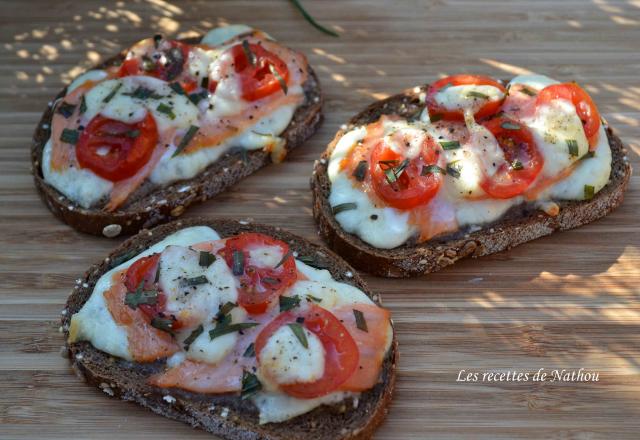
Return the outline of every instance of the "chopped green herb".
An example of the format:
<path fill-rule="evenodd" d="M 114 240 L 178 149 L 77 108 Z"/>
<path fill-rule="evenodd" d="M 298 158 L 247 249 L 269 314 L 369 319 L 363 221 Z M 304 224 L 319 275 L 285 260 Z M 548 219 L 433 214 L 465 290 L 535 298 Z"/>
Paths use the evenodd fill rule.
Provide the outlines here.
<path fill-rule="evenodd" d="M 217 314 L 218 320 L 222 320 L 225 315 L 229 314 L 232 309 L 233 311 L 233 308 L 237 307 L 237 304 L 229 301 L 220 307 L 220 308 Z"/>
<path fill-rule="evenodd" d="M 64 101 L 62 101 L 58 106 L 56 110 L 56 112 L 60 114 L 66 119 L 67 119 L 72 116 L 73 112 L 75 111 L 76 105 L 71 104 Z"/>
<path fill-rule="evenodd" d="M 258 379 L 257 376 L 243 369 L 242 383 L 241 394 L 241 400 L 244 400 L 252 396 L 258 392 L 262 389 L 262 385 Z"/>
<path fill-rule="evenodd" d="M 80 114 L 84 114 L 86 112 L 87 108 L 86 102 L 85 95 L 82 95 L 81 98 L 80 106 L 79 111 Z"/>
<path fill-rule="evenodd" d="M 103 99 L 103 102 L 106 103 L 110 102 L 120 89 L 122 87 L 123 83 L 119 82 L 117 86 L 115 86 L 113 90 Z"/>
<path fill-rule="evenodd" d="M 579 151 L 578 144 L 577 140 L 573 139 L 566 139 L 566 142 L 570 156 L 574 156 L 574 157 L 579 155 Z"/>
<path fill-rule="evenodd" d="M 443 119 L 444 115 L 445 114 L 439 113 L 435 113 L 437 114 L 430 115 L 430 122 L 433 123 L 437 122 Z"/>
<path fill-rule="evenodd" d="M 78 141 L 80 134 L 78 130 L 75 130 L 64 128 L 60 136 L 60 140 L 63 142 L 75 145 Z"/>
<path fill-rule="evenodd" d="M 280 312 L 287 311 L 299 306 L 301 300 L 299 296 L 295 295 L 290 297 L 286 296 L 279 296 L 279 308 Z"/>
<path fill-rule="evenodd" d="M 140 250 L 134 249 L 133 249 L 129 251 L 112 259 L 111 261 L 110 268 L 113 268 L 129 260 L 140 252 Z"/>
<path fill-rule="evenodd" d="M 243 357 L 255 357 L 255 346 L 253 342 L 246 348 L 246 349 L 244 353 L 243 352 Z"/>
<path fill-rule="evenodd" d="M 170 333 L 172 333 L 173 329 L 174 322 L 171 318 L 154 317 L 151 321 L 151 326 L 160 330 Z"/>
<path fill-rule="evenodd" d="M 231 324 L 226 320 L 224 321 L 218 322 L 215 328 L 209 331 L 209 335 L 211 340 L 224 335 L 228 334 L 242 331 L 259 325 L 258 323 L 241 323 Z"/>
<path fill-rule="evenodd" d="M 157 111 L 167 115 L 171 120 L 175 119 L 176 116 L 174 112 L 173 113 L 173 108 L 163 103 L 160 103 L 157 107 L 156 109 Z"/>
<path fill-rule="evenodd" d="M 132 130 L 131 130 L 126 133 L 126 136 L 130 138 L 137 138 L 140 134 L 140 130 L 136 129 Z"/>
<path fill-rule="evenodd" d="M 361 182 L 365 179 L 368 166 L 368 162 L 365 160 L 360 160 L 353 173 L 353 175 L 356 179 L 357 180 Z"/>
<path fill-rule="evenodd" d="M 514 170 L 520 170 L 524 169 L 524 167 L 521 161 L 517 159 L 513 161 L 511 165 Z"/>
<path fill-rule="evenodd" d="M 316 262 L 314 258 L 310 256 L 302 255 L 300 255 L 296 258 L 300 261 L 308 265 L 318 269 L 325 269 L 328 267 L 327 266 L 320 263 Z"/>
<path fill-rule="evenodd" d="M 440 144 L 444 150 L 451 150 L 460 148 L 460 142 L 458 141 L 439 141 Z"/>
<path fill-rule="evenodd" d="M 595 156 L 595 152 L 593 151 L 589 151 L 583 155 L 579 160 L 583 160 L 587 159 L 592 158 Z"/>
<path fill-rule="evenodd" d="M 461 173 L 461 166 L 455 164 L 459 161 L 454 161 L 449 163 L 448 162 L 446 169 L 448 175 L 450 175 L 456 179 L 460 177 Z"/>
<path fill-rule="evenodd" d="M 199 130 L 198 126 L 191 125 L 181 140 L 172 156 L 172 158 L 180 154 L 188 145 Z"/>
<path fill-rule="evenodd" d="M 137 287 L 135 292 L 130 292 L 126 293 L 124 301 L 125 305 L 129 306 L 131 309 L 136 310 L 138 306 L 142 304 L 151 305 L 156 305 L 158 297 L 158 292 L 154 290 L 145 291 L 143 288 L 144 286 L 144 279 Z"/>
<path fill-rule="evenodd" d="M 529 88 L 525 86 L 521 86 L 523 87 L 519 90 L 523 93 L 529 96 L 536 96 L 537 93 Z"/>
<path fill-rule="evenodd" d="M 180 287 L 184 287 L 195 286 L 209 283 L 209 281 L 205 275 L 201 275 L 199 276 L 190 278 L 186 278 L 182 279 L 180 283 Z"/>
<path fill-rule="evenodd" d="M 270 71 L 276 78 L 279 83 L 279 84 L 285 95 L 288 93 L 288 88 L 287 84 L 285 80 L 281 75 L 273 64 L 269 63 L 269 67 Z"/>
<path fill-rule="evenodd" d="M 186 351 L 188 351 L 191 344 L 203 333 L 204 329 L 202 324 L 201 324 L 194 330 L 193 330 L 191 334 L 185 339 L 183 343 L 184 349 Z"/>
<path fill-rule="evenodd" d="M 467 93 L 468 98 L 469 97 L 483 99 L 489 99 L 489 96 L 483 93 L 475 91 L 471 91 Z"/>
<path fill-rule="evenodd" d="M 592 200 L 595 194 L 595 190 L 594 186 L 590 185 L 584 185 L 584 199 L 586 200 Z"/>
<path fill-rule="evenodd" d="M 232 269 L 233 275 L 238 276 L 240 276 L 244 274 L 244 254 L 242 251 L 238 250 L 234 250 L 233 253 L 233 265 Z"/>
<path fill-rule="evenodd" d="M 247 40 L 243 40 L 242 43 L 242 47 L 246 57 L 248 61 L 251 66 L 255 66 L 256 64 L 256 57 L 254 53 L 253 53 Z"/>
<path fill-rule="evenodd" d="M 282 258 L 277 264 L 274 268 L 275 269 L 276 269 L 286 262 L 287 259 L 293 255 L 293 251 L 290 249 L 289 249 Z"/>
<path fill-rule="evenodd" d="M 298 0 L 290 0 L 293 4 L 299 11 L 308 22 L 314 27 L 320 31 L 328 35 L 335 37 L 340 37 L 337 33 L 321 25 L 317 22 L 315 20 L 303 7 Z"/>
<path fill-rule="evenodd" d="M 385 175 L 385 177 L 389 184 L 394 184 L 402 174 L 410 162 L 409 159 L 404 159 L 399 165 L 395 166 L 393 165 L 397 164 L 397 161 L 379 161 L 378 164 L 383 171 Z"/>
<path fill-rule="evenodd" d="M 421 176 L 425 176 L 425 175 L 438 173 L 442 174 L 446 174 L 446 170 L 436 165 L 432 164 L 433 165 L 423 166 L 421 173 Z"/>
<path fill-rule="evenodd" d="M 304 348 L 308 348 L 308 342 L 304 329 L 301 324 L 297 323 L 293 323 L 287 324 L 299 341 Z"/>
<path fill-rule="evenodd" d="M 520 130 L 521 128 L 521 126 L 519 124 L 508 121 L 506 121 L 501 123 L 501 127 L 508 130 Z"/>
<path fill-rule="evenodd" d="M 319 298 L 309 294 L 307 294 L 306 297 L 308 301 L 312 301 L 318 303 L 322 302 L 322 298 Z"/>
<path fill-rule="evenodd" d="M 356 325 L 359 330 L 366 332 L 368 332 L 368 329 L 366 321 L 364 317 L 364 315 L 361 311 L 354 309 L 353 308 L 353 313 L 356 321 Z"/>
<path fill-rule="evenodd" d="M 356 203 L 341 203 L 343 204 L 339 204 L 332 207 L 332 212 L 334 216 L 342 212 L 350 210 L 354 210 L 358 208 Z"/>
<path fill-rule="evenodd" d="M 206 90 L 209 88 L 209 78 L 210 77 L 206 76 L 202 78 L 201 83 L 201 87 Z"/>
<path fill-rule="evenodd" d="M 280 281 L 281 280 L 271 277 L 265 277 L 261 279 L 263 283 L 274 285 L 278 284 Z"/>
<path fill-rule="evenodd" d="M 199 265 L 203 267 L 208 267 L 216 261 L 216 257 L 212 253 L 205 251 L 200 251 L 199 254 Z"/>
<path fill-rule="evenodd" d="M 143 54 L 142 59 L 142 67 L 145 72 L 151 72 L 155 70 L 156 70 L 156 63 L 149 57 Z"/>
<path fill-rule="evenodd" d="M 174 82 L 169 84 L 170 88 L 180 95 L 184 95 L 186 94 L 183 88 L 179 82 Z"/>
<path fill-rule="evenodd" d="M 187 96 L 196 106 L 203 99 L 207 98 L 208 97 L 208 93 L 205 89 L 204 91 L 193 93 Z"/>
<path fill-rule="evenodd" d="M 133 98 L 143 100 L 150 99 L 148 98 L 155 99 L 160 99 L 164 97 L 156 93 L 152 90 L 139 85 L 132 93 L 124 93 L 123 95 L 127 96 L 131 96 Z"/>

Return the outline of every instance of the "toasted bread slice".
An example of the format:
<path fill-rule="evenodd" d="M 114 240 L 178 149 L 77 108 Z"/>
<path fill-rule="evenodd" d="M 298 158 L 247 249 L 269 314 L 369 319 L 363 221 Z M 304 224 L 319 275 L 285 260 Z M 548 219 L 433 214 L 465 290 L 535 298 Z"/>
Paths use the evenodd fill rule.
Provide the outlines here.
<path fill-rule="evenodd" d="M 465 257 L 479 257 L 502 251 L 557 231 L 571 229 L 591 222 L 606 215 L 621 204 L 631 173 L 631 168 L 626 157 L 626 150 L 621 140 L 605 122 L 606 132 L 612 152 L 612 167 L 609 183 L 589 201 L 559 201 L 560 213 L 554 217 L 528 206 L 516 206 L 494 223 L 483 225 L 482 230 L 474 231 L 467 228 L 450 235 L 439 237 L 417 245 L 408 244 L 392 249 L 378 249 L 364 242 L 357 236 L 344 231 L 334 217 L 328 200 L 331 184 L 327 173 L 329 158 L 339 139 L 353 127 L 373 122 L 379 119 L 381 115 L 393 114 L 408 118 L 415 116 L 425 107 L 418 96 L 426 92 L 428 85 L 424 85 L 373 103 L 350 120 L 348 126 L 338 132 L 319 161 L 315 163 L 311 183 L 313 198 L 313 212 L 320 234 L 332 249 L 357 268 L 379 276 L 388 277 L 411 277 L 437 271 Z"/>
<path fill-rule="evenodd" d="M 114 357 L 93 347 L 89 342 L 67 344 L 68 352 L 73 368 L 80 377 L 113 397 L 135 402 L 163 416 L 178 420 L 228 439 L 368 439 L 386 415 L 393 393 L 396 373 L 395 368 L 398 357 L 396 336 L 383 363 L 380 381 L 374 388 L 361 394 L 359 399 L 348 399 L 337 405 L 319 407 L 310 412 L 281 423 L 259 424 L 257 410 L 248 400 L 242 400 L 238 394 L 204 395 L 177 389 L 165 389 L 147 385 L 146 380 L 150 375 L 163 369 L 166 361 L 162 360 L 149 364 L 139 364 Z M 278 228 L 255 224 L 225 220 L 190 219 L 177 221 L 148 230 L 144 230 L 124 242 L 104 260 L 90 268 L 77 285 L 68 300 L 62 318 L 62 325 L 67 339 L 71 316 L 78 311 L 89 298 L 97 281 L 101 275 L 176 231 L 186 227 L 202 225 L 212 227 L 222 238 L 244 232 L 260 232 L 286 242 L 298 255 L 307 257 L 311 265 L 327 269 L 335 280 L 356 286 L 379 305 L 380 297 L 371 293 L 360 276 L 346 263 L 334 253 Z"/>
<path fill-rule="evenodd" d="M 112 212 L 97 208 L 86 209 L 70 200 L 44 180 L 41 167 L 44 147 L 51 134 L 50 128 L 54 109 L 53 102 L 66 95 L 66 87 L 55 98 L 44 113 L 34 133 L 31 150 L 32 170 L 36 187 L 42 199 L 55 216 L 79 231 L 96 235 L 103 235 L 111 238 L 122 234 L 127 235 L 170 220 L 181 215 L 188 206 L 208 200 L 271 162 L 270 153 L 263 150 L 229 152 L 213 163 L 202 172 L 191 179 L 177 181 L 169 185 L 160 187 L 145 183 L 129 197 L 123 206 Z M 309 76 L 304 85 L 305 101 L 295 112 L 288 126 L 280 136 L 285 140 L 284 148 L 288 152 L 297 147 L 314 134 L 322 120 L 322 109 L 323 99 L 318 79 L 314 71 L 309 66 Z M 93 68 L 100 69 L 121 63 L 127 52 L 124 51 Z M 201 36 L 179 40 L 194 45 L 200 41 Z"/>

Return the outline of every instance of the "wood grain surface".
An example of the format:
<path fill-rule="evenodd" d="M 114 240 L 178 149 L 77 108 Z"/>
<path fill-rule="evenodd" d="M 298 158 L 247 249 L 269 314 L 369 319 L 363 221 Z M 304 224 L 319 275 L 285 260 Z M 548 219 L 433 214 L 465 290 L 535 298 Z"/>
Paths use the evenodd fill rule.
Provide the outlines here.
<path fill-rule="evenodd" d="M 369 1 L 359 0 L 303 1 L 316 18 L 341 34 L 337 39 L 313 30 L 285 0 L 180 2 L 167 0 L 117 2 L 21 1 L 0 2 L 0 390 L 0 439 L 144 439 L 207 438 L 211 436 L 146 412 L 132 404 L 117 402 L 78 381 L 58 352 L 63 343 L 58 331 L 58 315 L 78 275 L 116 245 L 116 241 L 80 235 L 54 219 L 36 196 L 29 170 L 29 145 L 34 126 L 49 99 L 77 73 L 122 48 L 159 30 L 177 36 L 227 23 L 247 23 L 306 53 L 320 76 L 327 98 L 325 123 L 316 136 L 291 155 L 288 162 L 262 170 L 227 193 L 185 214 L 252 219 L 285 228 L 318 242 L 311 214 L 308 180 L 312 164 L 342 122 L 371 101 L 447 74 L 469 71 L 503 77 L 531 71 L 582 83 L 629 147 L 629 159 L 640 169 L 640 1 L 597 0 L 483 1 Z M 603 220 L 574 231 L 558 234 L 482 260 L 465 261 L 432 276 L 403 281 L 367 277 L 372 289 L 384 294 L 385 304 L 392 310 L 402 350 L 397 394 L 387 420 L 375 436 L 379 439 L 534 439 L 634 439 L 640 437 L 640 190 L 640 177 L 634 176 L 623 206 Z M 598 383 L 456 382 L 460 370 L 483 372 L 509 371 L 536 372 L 538 368 L 582 368 L 600 373 Z"/>

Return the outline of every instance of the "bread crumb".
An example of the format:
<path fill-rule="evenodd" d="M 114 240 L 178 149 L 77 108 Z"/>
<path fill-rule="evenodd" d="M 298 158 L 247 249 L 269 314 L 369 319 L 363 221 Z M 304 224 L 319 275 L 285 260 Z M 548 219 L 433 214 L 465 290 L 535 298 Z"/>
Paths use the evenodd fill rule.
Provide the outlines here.
<path fill-rule="evenodd" d="M 348 128 L 346 124 L 342 124 L 340 127 L 341 130 L 346 130 Z"/>
<path fill-rule="evenodd" d="M 163 395 L 163 400 L 169 403 L 170 404 L 172 404 L 176 402 L 176 400 L 173 396 L 169 395 L 165 395 L 164 397 Z"/>
<path fill-rule="evenodd" d="M 191 187 L 190 185 L 186 185 L 181 187 L 177 190 L 178 193 L 182 193 L 187 191 L 191 189 Z"/>
<path fill-rule="evenodd" d="M 75 359 L 78 360 L 83 360 L 84 358 L 82 354 L 80 353 L 79 353 L 75 355 Z"/>
<path fill-rule="evenodd" d="M 67 309 L 64 309 L 59 313 L 63 316 L 65 316 L 67 313 Z"/>
<path fill-rule="evenodd" d="M 99 388 L 106 394 L 112 397 L 114 396 L 114 392 L 110 386 L 108 384 L 104 383 L 100 383 Z"/>
<path fill-rule="evenodd" d="M 345 271 L 345 276 L 349 278 L 352 278 L 353 277 L 353 273 L 351 271 L 347 271 L 346 273 Z"/>
<path fill-rule="evenodd" d="M 224 406 L 221 412 L 220 416 L 224 418 L 228 418 L 227 417 L 229 413 L 229 409 L 225 407 Z"/>
<path fill-rule="evenodd" d="M 88 288 L 89 286 L 89 284 L 87 283 L 83 283 L 82 286 L 84 288 Z"/>

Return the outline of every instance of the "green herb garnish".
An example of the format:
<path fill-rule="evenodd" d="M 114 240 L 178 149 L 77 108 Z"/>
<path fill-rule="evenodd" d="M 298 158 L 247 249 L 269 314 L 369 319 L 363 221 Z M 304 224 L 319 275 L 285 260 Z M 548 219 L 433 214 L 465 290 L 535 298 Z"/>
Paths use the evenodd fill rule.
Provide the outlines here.
<path fill-rule="evenodd" d="M 337 33 L 321 25 L 317 22 L 315 20 L 303 7 L 298 0 L 290 0 L 293 4 L 300 12 L 307 21 L 314 27 L 320 31 L 328 35 L 335 37 L 340 37 Z"/>
<path fill-rule="evenodd" d="M 255 346 L 253 342 L 246 348 L 246 349 L 244 353 L 243 352 L 243 357 L 255 357 Z"/>
<path fill-rule="evenodd" d="M 166 114 L 169 118 L 173 120 L 176 116 L 173 111 L 173 108 L 163 103 L 161 103 L 157 106 L 156 110 L 161 113 Z"/>
<path fill-rule="evenodd" d="M 82 95 L 81 98 L 80 106 L 79 111 L 80 114 L 84 114 L 86 112 L 87 108 L 86 102 L 85 95 Z"/>
<path fill-rule="evenodd" d="M 224 319 L 225 315 L 229 314 L 232 309 L 233 311 L 233 308 L 237 307 L 237 304 L 229 301 L 220 307 L 220 308 L 217 314 L 218 321 Z"/>
<path fill-rule="evenodd" d="M 228 334 L 242 331 L 259 325 L 258 323 L 240 323 L 232 324 L 227 321 L 231 320 L 224 320 L 219 322 L 218 322 L 215 328 L 209 331 L 209 335 L 211 340 L 224 335 Z"/>
<path fill-rule="evenodd" d="M 202 324 L 201 324 L 194 330 L 193 330 L 191 334 L 185 339 L 183 343 L 185 352 L 186 351 L 188 351 L 191 344 L 203 333 L 204 329 Z"/>
<path fill-rule="evenodd" d="M 205 251 L 200 251 L 199 254 L 199 265 L 203 267 L 208 267 L 216 261 L 216 257 L 212 253 Z"/>
<path fill-rule="evenodd" d="M 489 99 L 489 96 L 483 93 L 475 91 L 471 91 L 467 93 L 467 97 L 470 97 L 482 99 Z"/>
<path fill-rule="evenodd" d="M 365 180 L 368 163 L 366 160 L 363 160 L 358 163 L 353 173 L 353 175 L 356 179 L 357 180 L 361 182 Z"/>
<path fill-rule="evenodd" d="M 241 394 L 241 399 L 244 400 L 252 396 L 258 392 L 262 389 L 262 385 L 258 379 L 257 376 L 243 369 L 242 383 Z"/>
<path fill-rule="evenodd" d="M 199 130 L 198 126 L 191 125 L 181 140 L 172 156 L 172 158 L 180 154 L 188 145 Z"/>
<path fill-rule="evenodd" d="M 431 124 L 439 121 L 443 119 L 444 115 L 444 114 L 441 113 L 437 113 L 429 116 Z"/>
<path fill-rule="evenodd" d="M 534 91 L 525 86 L 521 86 L 523 87 L 519 90 L 523 93 L 529 96 L 536 96 L 537 93 Z"/>
<path fill-rule="evenodd" d="M 423 166 L 421 173 L 421 176 L 425 176 L 425 175 L 438 173 L 442 174 L 446 174 L 446 170 L 436 165 L 432 164 L 433 165 Z"/>
<path fill-rule="evenodd" d="M 254 53 L 252 52 L 249 44 L 247 40 L 243 40 L 242 43 L 242 47 L 246 57 L 248 61 L 251 66 L 255 66 L 256 64 L 256 57 Z"/>
<path fill-rule="evenodd" d="M 149 57 L 143 54 L 142 59 L 142 67 L 144 71 L 149 72 L 156 70 L 156 63 Z"/>
<path fill-rule="evenodd" d="M 104 103 L 106 103 L 110 102 L 123 85 L 122 83 L 119 83 L 103 100 Z"/>
<path fill-rule="evenodd" d="M 160 99 L 164 97 L 156 93 L 152 90 L 139 85 L 132 93 L 124 93 L 123 95 L 127 96 L 131 96 L 131 97 L 136 99 L 145 100 L 149 98 L 154 99 Z"/>
<path fill-rule="evenodd" d="M 269 63 L 269 67 L 270 71 L 276 78 L 279 84 L 285 95 L 288 93 L 288 88 L 287 84 L 285 80 L 277 70 L 273 64 Z"/>
<path fill-rule="evenodd" d="M 173 91 L 180 95 L 184 95 L 186 94 L 183 88 L 179 82 L 172 82 L 174 83 L 170 83 L 169 86 Z"/>
<path fill-rule="evenodd" d="M 304 255 L 300 255 L 296 258 L 300 261 L 308 265 L 318 269 L 326 269 L 327 267 L 328 266 L 316 262 L 313 257 Z"/>
<path fill-rule="evenodd" d="M 304 329 L 301 324 L 297 323 L 293 323 L 287 324 L 299 341 L 303 347 L 308 349 L 308 342 Z"/>
<path fill-rule="evenodd" d="M 155 317 L 150 321 L 151 326 L 160 330 L 170 333 L 172 334 L 174 321 L 169 318 Z"/>
<path fill-rule="evenodd" d="M 508 130 L 520 130 L 521 128 L 521 126 L 519 124 L 508 121 L 506 121 L 501 123 L 501 127 Z"/>
<path fill-rule="evenodd" d="M 445 151 L 446 150 L 451 150 L 460 148 L 460 142 L 458 141 L 439 141 L 439 143 Z"/>
<path fill-rule="evenodd" d="M 188 95 L 189 100 L 191 100 L 196 106 L 203 99 L 204 99 L 208 97 L 208 92 L 205 90 Z"/>
<path fill-rule="evenodd" d="M 318 303 L 322 302 L 322 298 L 319 298 L 309 294 L 307 294 L 306 297 L 308 301 L 312 301 Z"/>
<path fill-rule="evenodd" d="M 202 78 L 201 83 L 201 87 L 204 89 L 208 89 L 209 85 L 209 78 L 210 77 L 206 76 Z"/>
<path fill-rule="evenodd" d="M 332 207 L 332 212 L 334 216 L 342 212 L 350 210 L 354 210 L 358 208 L 356 203 L 341 203 L 343 204 L 339 204 Z"/>
<path fill-rule="evenodd" d="M 75 130 L 64 128 L 60 136 L 60 140 L 63 142 L 75 145 L 78 141 L 80 134 L 78 130 Z"/>
<path fill-rule="evenodd" d="M 140 130 L 136 129 L 132 130 L 129 130 L 125 135 L 130 138 L 137 138 L 140 134 Z"/>
<path fill-rule="evenodd" d="M 595 156 L 595 152 L 593 151 L 589 151 L 583 155 L 579 160 L 583 160 L 587 159 L 592 158 Z"/>
<path fill-rule="evenodd" d="M 459 161 L 454 161 L 449 163 L 448 163 L 446 167 L 447 174 L 450 175 L 456 179 L 460 177 L 461 173 L 461 166 L 455 164 Z"/>
<path fill-rule="evenodd" d="M 579 155 L 579 151 L 578 144 L 577 140 L 573 139 L 566 139 L 566 142 L 570 156 L 574 156 L 574 157 Z"/>
<path fill-rule="evenodd" d="M 364 315 L 361 311 L 354 309 L 353 308 L 353 313 L 356 321 L 356 325 L 359 330 L 366 332 L 368 332 L 368 329 L 366 321 L 364 317 Z"/>
<path fill-rule="evenodd" d="M 584 199 L 586 200 L 592 200 L 595 194 L 595 190 L 594 186 L 590 185 L 584 185 Z"/>
<path fill-rule="evenodd" d="M 280 312 L 287 311 L 299 306 L 301 300 L 299 296 L 295 295 L 290 297 L 286 296 L 279 296 L 279 308 Z"/>
<path fill-rule="evenodd" d="M 242 251 L 238 250 L 234 250 L 232 255 L 233 261 L 233 265 L 232 269 L 233 275 L 238 276 L 240 276 L 244 274 L 244 254 Z"/>
<path fill-rule="evenodd" d="M 180 283 L 180 287 L 187 287 L 200 285 L 209 283 L 209 281 L 205 275 L 195 277 L 182 279 Z"/>
<path fill-rule="evenodd" d="M 56 110 L 56 112 L 60 114 L 66 119 L 67 119 L 72 116 L 73 112 L 75 111 L 76 105 L 71 104 L 64 101 L 62 101 L 58 106 Z"/>
<path fill-rule="evenodd" d="M 524 167 L 521 161 L 517 159 L 511 163 L 512 168 L 515 170 L 520 170 L 524 169 Z"/>
<path fill-rule="evenodd" d="M 289 249 L 282 258 L 276 265 L 274 268 L 275 269 L 276 269 L 286 262 L 287 259 L 293 255 L 293 253 L 291 249 Z"/>
<path fill-rule="evenodd" d="M 144 285 L 144 280 L 142 280 L 138 286 L 135 292 L 130 292 L 126 293 L 124 301 L 125 305 L 129 306 L 131 309 L 136 310 L 138 306 L 142 304 L 151 305 L 156 305 L 158 297 L 158 293 L 156 290 L 152 290 L 146 291 L 143 289 Z"/>

